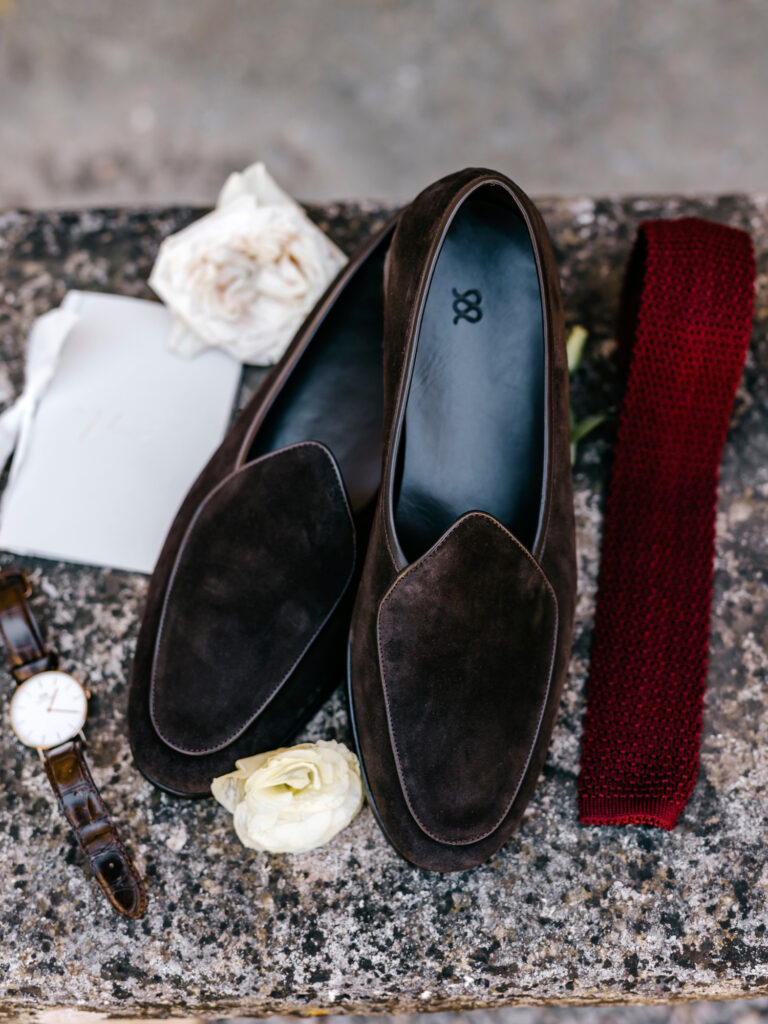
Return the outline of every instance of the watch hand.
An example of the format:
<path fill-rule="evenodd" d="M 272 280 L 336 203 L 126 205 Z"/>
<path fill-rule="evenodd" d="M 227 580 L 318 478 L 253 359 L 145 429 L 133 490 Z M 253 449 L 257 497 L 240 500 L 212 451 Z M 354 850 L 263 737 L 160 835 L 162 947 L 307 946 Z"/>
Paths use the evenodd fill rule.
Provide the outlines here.
<path fill-rule="evenodd" d="M 53 710 L 53 706 L 58 687 L 58 683 L 56 683 L 50 700 L 50 704 L 47 710 L 49 711 Z"/>
<path fill-rule="evenodd" d="M 76 714 L 80 714 L 79 709 L 74 709 L 52 708 L 48 708 L 49 712 L 57 713 Z"/>

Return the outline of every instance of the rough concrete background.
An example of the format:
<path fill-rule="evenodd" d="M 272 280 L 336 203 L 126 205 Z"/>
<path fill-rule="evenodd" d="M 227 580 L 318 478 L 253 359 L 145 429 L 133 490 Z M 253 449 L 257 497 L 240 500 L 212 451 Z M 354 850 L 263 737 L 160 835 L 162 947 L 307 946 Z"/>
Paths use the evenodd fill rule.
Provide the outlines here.
<path fill-rule="evenodd" d="M 493 0 L 130 0 L 0 0 L 0 206 L 211 201 L 227 172 L 261 157 L 291 192 L 310 201 L 353 196 L 404 201 L 437 176 L 470 163 L 484 163 L 507 171 L 534 195 L 763 190 L 768 176 L 768 134 L 764 129 L 768 76 L 768 22 L 764 0 Z"/>

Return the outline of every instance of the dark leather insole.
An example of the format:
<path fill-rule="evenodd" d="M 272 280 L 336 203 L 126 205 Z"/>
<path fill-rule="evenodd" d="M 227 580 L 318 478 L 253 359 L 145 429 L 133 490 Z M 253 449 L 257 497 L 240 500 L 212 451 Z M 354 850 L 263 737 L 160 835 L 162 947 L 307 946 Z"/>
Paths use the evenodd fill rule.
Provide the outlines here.
<path fill-rule="evenodd" d="M 249 455 L 250 459 L 300 441 L 312 440 L 321 442 L 329 448 L 339 465 L 354 512 L 361 511 L 373 501 L 380 482 L 382 419 L 382 285 L 383 265 L 388 239 L 388 235 L 362 264 L 317 331 L 266 417 Z"/>
<path fill-rule="evenodd" d="M 544 451 L 544 340 L 539 280 L 527 228 L 514 209 L 478 198 L 467 200 L 449 227 L 427 296 L 404 419 L 399 487 L 395 507 L 395 527 L 406 558 L 412 562 L 432 546 L 458 517 L 471 510 L 484 510 L 498 519 L 529 549 L 534 542 L 540 510 Z"/>

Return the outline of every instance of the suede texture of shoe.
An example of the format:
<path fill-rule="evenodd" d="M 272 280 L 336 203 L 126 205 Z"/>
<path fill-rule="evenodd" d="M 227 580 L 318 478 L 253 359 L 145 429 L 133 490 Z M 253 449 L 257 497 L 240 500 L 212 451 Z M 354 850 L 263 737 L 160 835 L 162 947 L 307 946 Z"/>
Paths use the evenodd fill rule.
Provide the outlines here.
<path fill-rule="evenodd" d="M 344 676 L 344 650 L 354 594 L 380 481 L 382 413 L 382 280 L 384 257 L 395 225 L 393 220 L 349 261 L 311 314 L 280 362 L 273 368 L 192 487 L 174 521 L 151 579 L 134 660 L 129 700 L 130 741 L 136 765 L 155 785 L 182 796 L 209 796 L 211 778 L 234 769 L 234 760 L 286 744 Z"/>
<path fill-rule="evenodd" d="M 390 246 L 385 269 L 384 352 L 384 462 L 381 489 L 350 631 L 348 666 L 351 713 L 370 801 L 389 842 L 414 865 L 437 871 L 464 870 L 485 861 L 503 845 L 520 821 L 544 763 L 566 675 L 572 637 L 576 575 L 569 427 L 568 374 L 558 274 L 547 230 L 535 206 L 510 179 L 487 169 L 467 169 L 430 185 L 405 211 Z"/>

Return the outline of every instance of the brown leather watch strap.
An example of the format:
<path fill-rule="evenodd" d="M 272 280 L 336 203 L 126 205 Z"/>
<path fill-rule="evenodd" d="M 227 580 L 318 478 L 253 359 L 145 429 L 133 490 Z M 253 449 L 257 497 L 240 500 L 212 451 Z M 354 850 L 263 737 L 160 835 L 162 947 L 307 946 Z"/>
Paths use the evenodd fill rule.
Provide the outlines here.
<path fill-rule="evenodd" d="M 118 912 L 130 918 L 140 918 L 146 909 L 146 894 L 141 880 L 118 836 L 109 814 L 93 781 L 84 757 L 82 741 L 77 738 L 44 752 L 44 761 L 47 774 L 63 812 L 70 824 L 98 883 L 108 900 Z"/>
<path fill-rule="evenodd" d="M 75 738 L 42 753 L 46 772 L 62 810 L 70 825 L 99 885 L 115 910 L 129 918 L 139 918 L 145 911 L 147 899 L 142 882 L 118 836 L 113 823 L 91 776 L 85 760 L 82 740 Z M 55 669 L 59 663 L 56 653 L 46 647 L 28 603 L 31 590 L 26 574 L 21 569 L 11 568 L 0 572 L 0 634 L 7 650 L 14 678 L 20 683 L 41 672 Z"/>
<path fill-rule="evenodd" d="M 44 644 L 37 624 L 27 602 L 31 589 L 26 575 L 21 569 L 11 568 L 0 572 L 0 632 L 7 651 L 13 676 L 19 684 L 36 673 L 56 668 L 58 661 L 56 653 L 48 649 Z"/>

